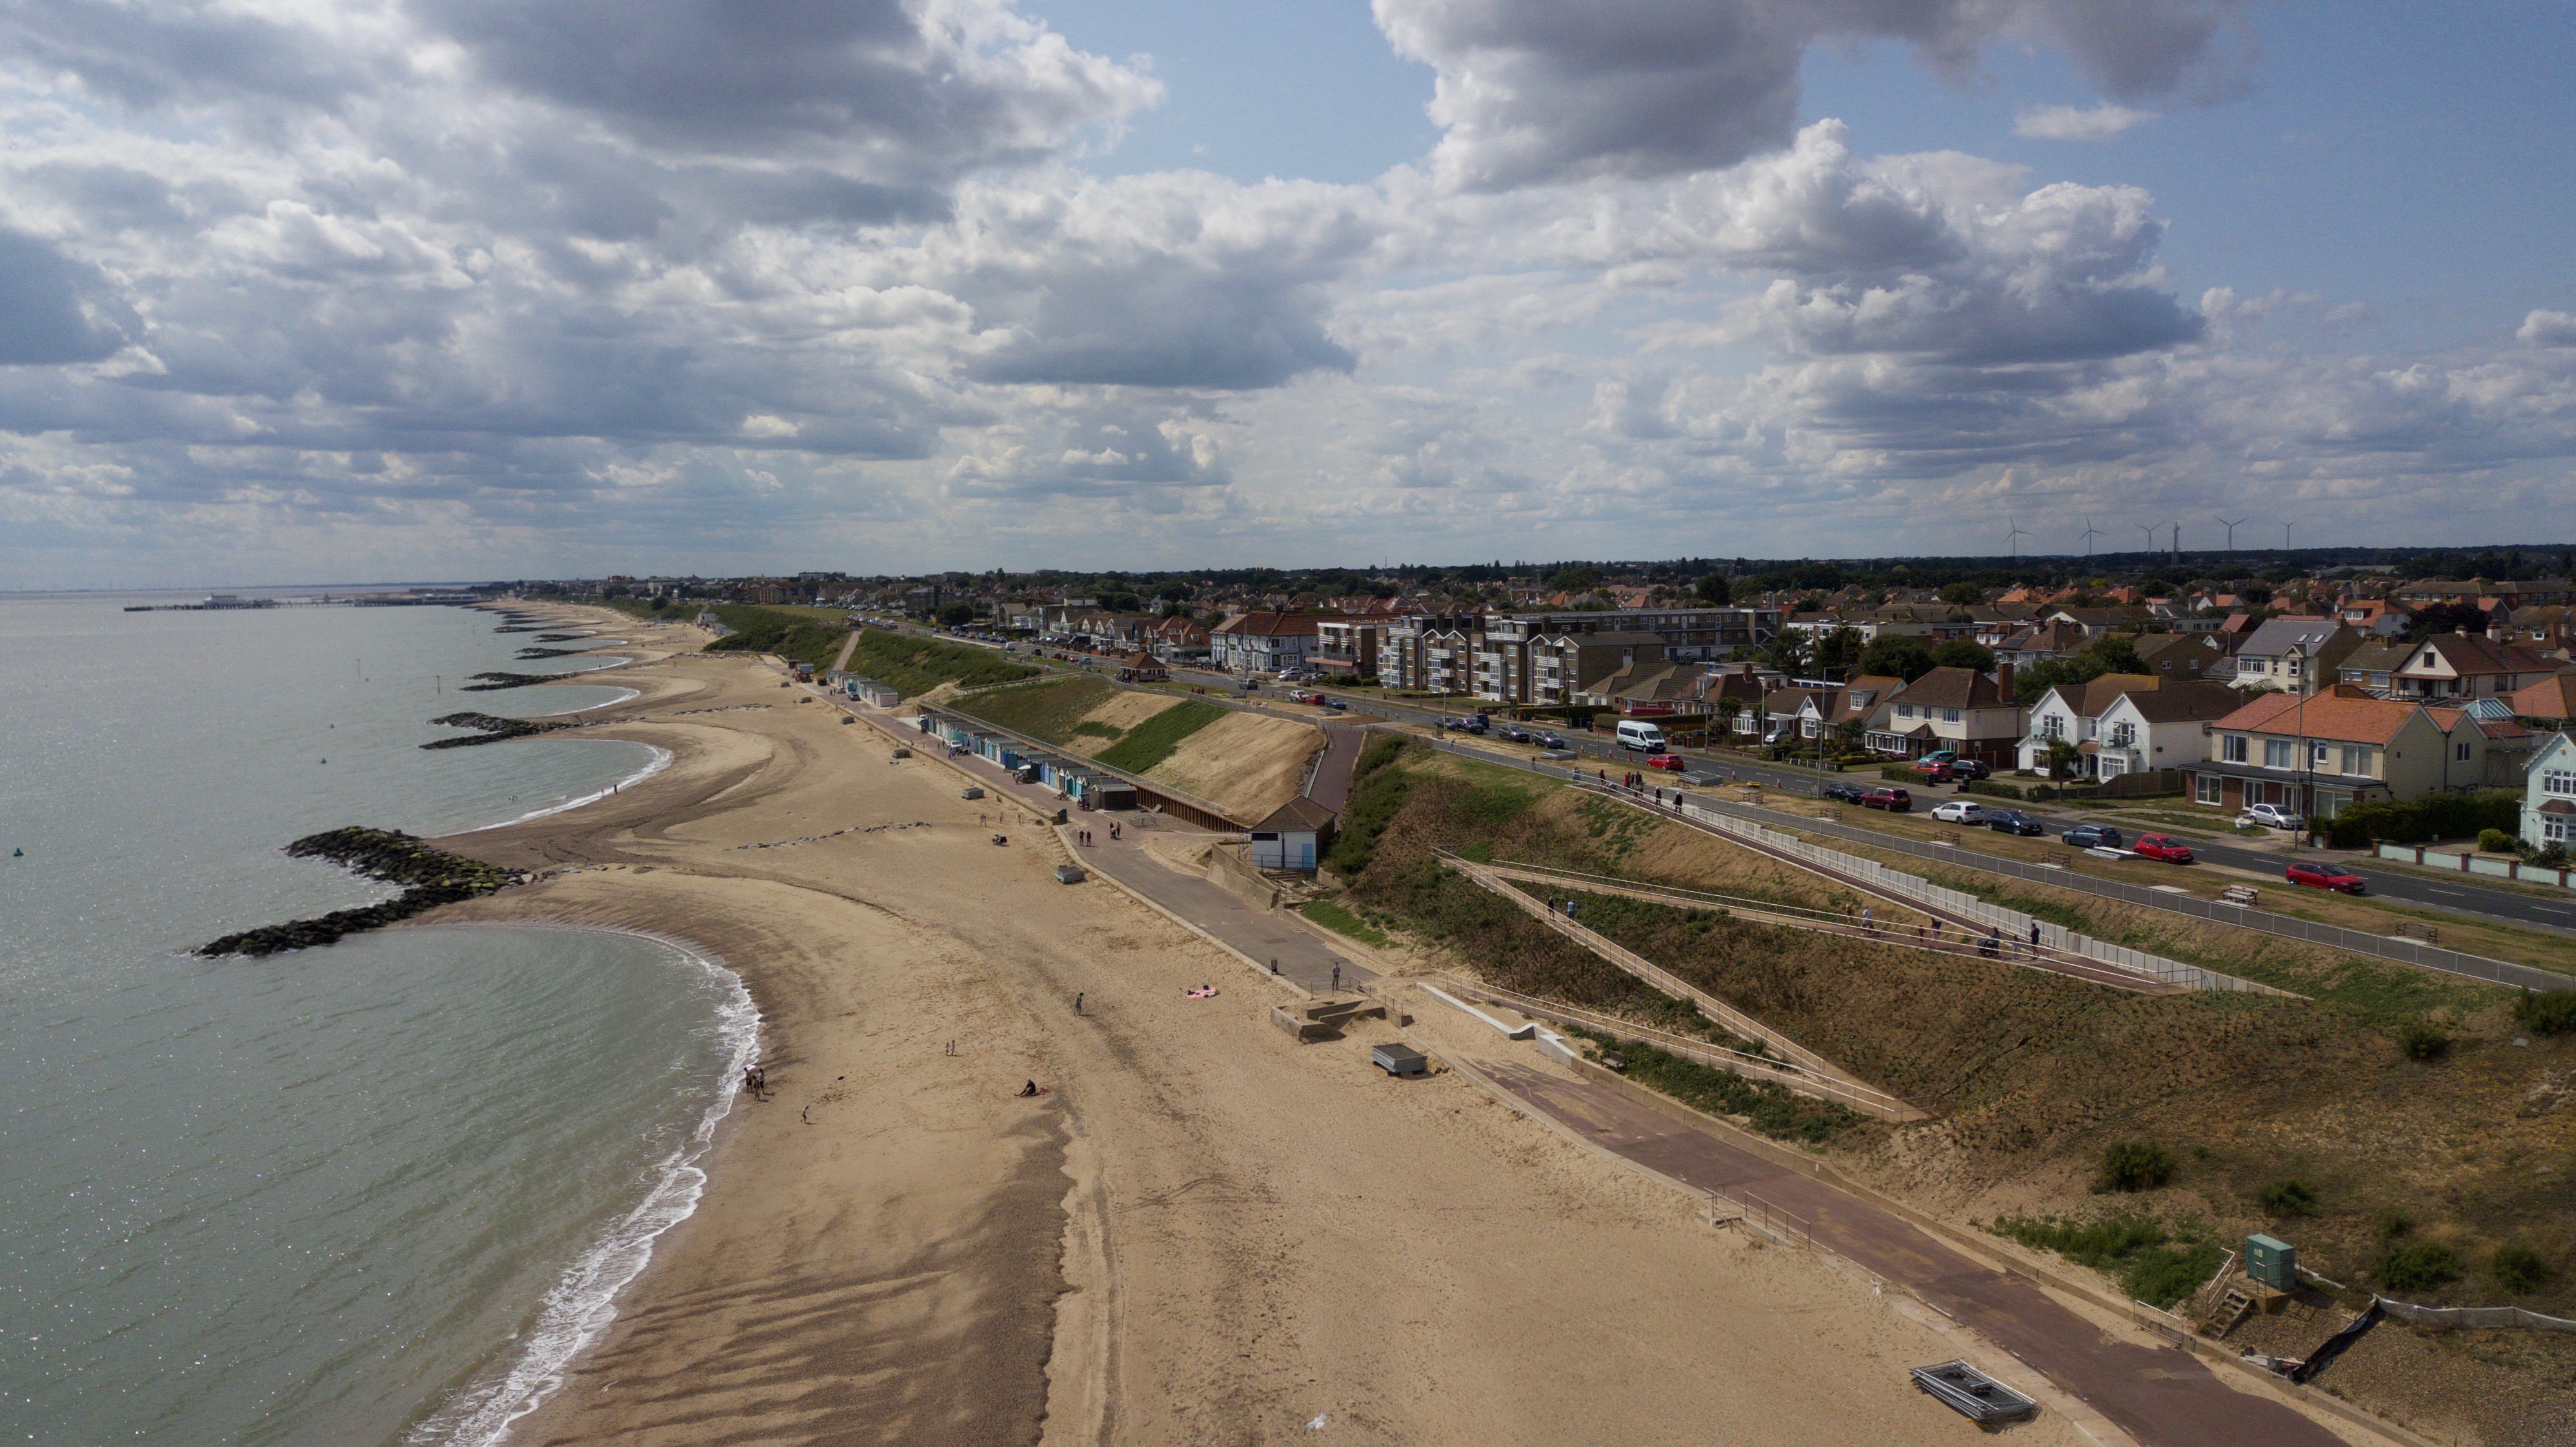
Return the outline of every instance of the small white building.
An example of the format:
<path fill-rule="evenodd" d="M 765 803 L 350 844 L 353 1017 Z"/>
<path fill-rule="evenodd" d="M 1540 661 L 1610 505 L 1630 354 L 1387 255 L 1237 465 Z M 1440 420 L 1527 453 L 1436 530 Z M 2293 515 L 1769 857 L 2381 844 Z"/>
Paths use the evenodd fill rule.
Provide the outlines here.
<path fill-rule="evenodd" d="M 1333 811 L 1302 795 L 1289 801 L 1254 827 L 1250 834 L 1249 861 L 1255 869 L 1309 871 L 1316 869 L 1322 852 L 1330 847 L 1337 818 Z"/>

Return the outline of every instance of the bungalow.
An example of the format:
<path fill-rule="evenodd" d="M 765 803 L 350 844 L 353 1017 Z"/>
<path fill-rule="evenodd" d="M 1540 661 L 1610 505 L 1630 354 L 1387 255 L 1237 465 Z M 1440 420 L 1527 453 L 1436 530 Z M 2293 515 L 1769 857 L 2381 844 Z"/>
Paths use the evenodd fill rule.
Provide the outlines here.
<path fill-rule="evenodd" d="M 2531 650 L 2514 644 L 2499 644 L 2477 634 L 2451 633 L 2431 636 L 2414 646 L 2406 660 L 2392 671 L 2391 687 L 2403 697 L 2447 700 L 2507 696 L 2519 689 L 2547 678 L 2554 670 L 2554 663 Z"/>
<path fill-rule="evenodd" d="M 1130 655 L 1122 663 L 1117 677 L 1123 682 L 1138 683 L 1167 681 L 1171 675 L 1168 666 L 1148 652 L 1139 651 Z"/>
<path fill-rule="evenodd" d="M 2526 775 L 2521 833 L 2522 840 L 2541 849 L 2553 845 L 2576 851 L 2576 738 L 2560 731 L 2540 747 Z"/>
<path fill-rule="evenodd" d="M 1767 744 L 1791 741 L 1801 737 L 1801 718 L 1821 716 L 1822 698 L 1833 690 L 1817 686 L 1793 685 L 1774 689 L 1766 695 L 1758 712 L 1760 741 Z M 1738 732 L 1747 732 L 1740 723 Z"/>
<path fill-rule="evenodd" d="M 1864 743 L 1873 751 L 1907 758 L 1946 749 L 1997 767 L 2008 766 L 2023 735 L 2026 712 L 2013 698 L 2011 665 L 2005 664 L 1993 676 L 1964 667 L 1935 667 L 1877 702 L 1870 715 Z"/>
<path fill-rule="evenodd" d="M 2490 702 L 2471 710 L 2427 706 L 2417 701 L 2375 698 L 2355 686 L 2339 684 L 2317 695 L 2266 693 L 2211 724 L 2207 756 L 2184 766 L 2190 799 L 2203 806 L 2235 810 L 2257 802 L 2278 804 L 2304 815 L 2330 819 L 2350 804 L 2376 799 L 2408 800 L 2511 781 L 2518 773 L 2529 734 L 2508 718 L 2482 716 L 2504 711 Z"/>

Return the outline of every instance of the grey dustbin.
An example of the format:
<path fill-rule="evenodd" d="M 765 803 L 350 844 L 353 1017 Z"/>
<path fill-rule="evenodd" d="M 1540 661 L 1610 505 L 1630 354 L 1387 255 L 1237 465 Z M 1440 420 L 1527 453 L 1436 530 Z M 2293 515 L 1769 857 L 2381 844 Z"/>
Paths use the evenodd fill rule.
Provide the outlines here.
<path fill-rule="evenodd" d="M 1086 877 L 1086 872 L 1082 867 L 1069 863 L 1056 866 L 1054 870 L 1054 877 L 1061 883 L 1070 885 L 1082 882 Z"/>
<path fill-rule="evenodd" d="M 961 793 L 962 798 L 968 800 L 977 800 L 984 797 L 984 790 L 979 786 L 970 785 L 964 788 Z"/>

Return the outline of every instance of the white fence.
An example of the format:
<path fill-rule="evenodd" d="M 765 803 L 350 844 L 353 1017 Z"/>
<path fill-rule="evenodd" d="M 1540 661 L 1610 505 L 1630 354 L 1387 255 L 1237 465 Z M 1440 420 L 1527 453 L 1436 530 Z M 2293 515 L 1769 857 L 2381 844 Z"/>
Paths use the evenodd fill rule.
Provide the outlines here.
<path fill-rule="evenodd" d="M 2539 1329 L 2576 1332 L 2576 1321 L 2544 1315 L 2517 1307 L 2430 1307 L 2394 1301 L 2383 1297 L 2375 1300 L 2387 1314 L 2425 1326 L 2443 1329 Z"/>

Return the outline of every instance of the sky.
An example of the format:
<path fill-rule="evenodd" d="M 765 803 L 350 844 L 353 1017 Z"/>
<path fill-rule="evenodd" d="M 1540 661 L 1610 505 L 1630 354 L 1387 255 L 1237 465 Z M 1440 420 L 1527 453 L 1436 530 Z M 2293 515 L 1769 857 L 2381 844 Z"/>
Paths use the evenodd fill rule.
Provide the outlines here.
<path fill-rule="evenodd" d="M 2576 526 L 2576 5 L 2540 0 L 2474 8 L 2201 0 L 1324 0 L 1256 6 L 1124 0 L 0 0 L 0 590 L 689 573 L 1424 563 L 1525 559 L 2075 552 L 2181 526 L 2185 547 L 2278 545 L 2565 542 Z"/>

